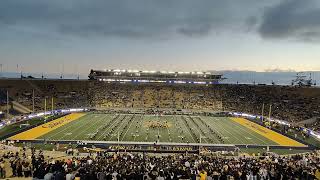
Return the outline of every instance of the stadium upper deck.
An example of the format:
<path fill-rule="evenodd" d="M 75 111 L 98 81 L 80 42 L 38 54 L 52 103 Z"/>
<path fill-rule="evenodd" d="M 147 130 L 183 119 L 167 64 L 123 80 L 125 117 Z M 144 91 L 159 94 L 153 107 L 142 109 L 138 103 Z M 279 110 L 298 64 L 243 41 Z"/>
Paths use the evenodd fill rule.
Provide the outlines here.
<path fill-rule="evenodd" d="M 221 74 L 215 74 L 208 72 L 190 72 L 156 71 L 152 71 L 130 70 L 111 69 L 107 70 L 91 70 L 89 77 L 90 80 L 95 80 L 111 82 L 132 82 L 145 83 L 149 82 L 154 83 L 172 83 L 185 84 L 189 83 L 196 84 L 215 84 L 219 82 L 224 79 Z"/>

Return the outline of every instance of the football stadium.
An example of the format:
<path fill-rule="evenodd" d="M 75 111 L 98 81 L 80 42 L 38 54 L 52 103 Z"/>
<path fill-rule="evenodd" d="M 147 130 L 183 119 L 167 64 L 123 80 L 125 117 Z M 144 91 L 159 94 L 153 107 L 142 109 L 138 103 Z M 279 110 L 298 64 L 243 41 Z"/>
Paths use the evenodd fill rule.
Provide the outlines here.
<path fill-rule="evenodd" d="M 281 156 L 287 160 L 296 161 L 290 157 L 301 158 L 316 158 L 320 144 L 318 118 L 318 109 L 320 93 L 318 88 L 302 86 L 253 85 L 223 84 L 224 75 L 205 72 L 183 72 L 149 71 L 111 69 L 109 70 L 91 70 L 87 80 L 59 79 L 35 79 L 22 77 L 18 79 L 0 79 L 1 115 L 0 136 L 4 145 L 4 152 L 9 151 L 5 156 L 13 157 L 13 149 L 24 154 L 31 152 L 34 162 L 42 162 L 46 159 L 43 153 L 54 159 L 68 159 L 78 157 L 85 157 L 81 160 L 88 161 L 93 153 L 107 162 L 119 156 L 109 164 L 126 162 L 135 164 L 137 160 L 145 159 L 146 166 L 157 157 L 157 167 L 164 168 L 165 162 L 174 162 L 183 167 L 183 163 L 203 158 L 214 158 L 208 161 L 227 161 L 236 157 L 241 159 L 228 163 L 240 163 L 251 158 L 260 158 L 263 165 L 265 158 Z M 218 171 L 203 163 L 202 171 L 208 171 L 211 176 L 214 171 L 221 176 Z M 133 179 L 140 179 L 144 171 L 136 169 L 137 173 Z M 22 176 L 19 172 L 12 169 L 12 176 Z M 42 177 L 34 168 L 33 176 Z M 183 171 L 181 176 L 190 177 L 187 172 Z M 26 171 L 23 176 L 30 177 Z M 193 175 L 198 176 L 198 172 L 194 171 Z M 179 162 L 175 158 L 183 158 Z M 99 162 L 98 158 L 92 160 Z M 87 177 L 81 177 L 85 179 L 92 179 Z"/>
<path fill-rule="evenodd" d="M 289 131 L 291 124 L 287 121 L 281 121 L 282 117 L 290 115 L 298 119 L 300 114 L 306 114 L 297 110 L 288 113 L 278 108 L 282 105 L 260 94 L 266 87 L 278 92 L 282 89 L 290 91 L 290 87 L 276 87 L 240 85 L 238 89 L 237 85 L 226 85 L 219 83 L 224 80 L 222 75 L 205 72 L 171 72 L 127 70 L 111 70 L 91 70 L 88 80 L 31 80 L 27 79 L 13 80 L 2 80 L 4 86 L 2 92 L 3 98 L 7 93 L 10 104 L 5 106 L 12 107 L 11 111 L 30 112 L 26 117 L 19 117 L 12 123 L 3 124 L 1 137 L 8 141 L 38 144 L 48 143 L 71 144 L 81 147 L 92 148 L 100 148 L 106 151 L 173 152 L 212 152 L 220 150 L 232 151 L 239 149 L 261 148 L 266 150 L 275 149 L 309 151 L 317 147 L 317 132 L 306 128 L 295 132 Z M 250 91 L 256 91 L 257 99 L 266 98 L 257 102 L 257 108 L 246 111 L 250 107 Z M 249 93 L 246 97 L 233 92 L 241 89 Z M 5 129 L 17 124 L 21 124 L 13 132 Z M 301 88 L 302 91 L 310 91 L 315 89 Z"/>
<path fill-rule="evenodd" d="M 42 180 L 320 180 L 320 60 L 320 0 L 225 0 L 12 0 L 0 0 L 0 179 L 17 180 L 25 179 Z"/>

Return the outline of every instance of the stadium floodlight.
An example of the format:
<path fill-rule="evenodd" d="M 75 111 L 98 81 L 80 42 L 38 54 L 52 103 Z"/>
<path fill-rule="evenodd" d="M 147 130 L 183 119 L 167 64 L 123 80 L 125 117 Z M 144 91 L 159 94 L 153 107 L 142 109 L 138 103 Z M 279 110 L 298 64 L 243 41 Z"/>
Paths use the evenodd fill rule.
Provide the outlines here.
<path fill-rule="evenodd" d="M 165 83 L 167 81 L 156 80 L 158 81 L 154 81 L 154 82 L 161 83 Z"/>
<path fill-rule="evenodd" d="M 174 83 L 181 84 L 185 84 L 187 82 L 185 81 L 174 81 Z"/>
<path fill-rule="evenodd" d="M 200 82 L 202 81 L 197 81 L 192 83 L 197 84 L 206 84 L 206 82 L 202 82 L 204 81 Z"/>
<path fill-rule="evenodd" d="M 136 70 L 127 70 L 127 72 L 132 73 L 138 73 L 140 71 Z"/>

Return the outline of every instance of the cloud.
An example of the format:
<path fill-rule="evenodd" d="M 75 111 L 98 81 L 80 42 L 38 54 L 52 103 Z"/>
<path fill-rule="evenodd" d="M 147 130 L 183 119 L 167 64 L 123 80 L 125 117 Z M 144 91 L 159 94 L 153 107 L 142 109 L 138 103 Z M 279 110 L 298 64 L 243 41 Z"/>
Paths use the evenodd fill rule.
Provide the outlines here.
<path fill-rule="evenodd" d="M 269 8 L 267 8 L 262 18 L 262 21 L 258 29 L 260 34 L 263 38 L 272 39 L 293 39 L 301 41 L 315 42 L 319 42 L 320 38 L 320 5 L 319 1 L 315 0 L 285 0 L 280 3 Z"/>
<path fill-rule="evenodd" d="M 63 34 L 82 36 L 108 36 L 131 37 L 164 37 L 172 35 L 193 36 L 200 36 L 207 35 L 213 31 L 225 31 L 240 26 L 245 20 L 251 11 L 264 3 L 259 3 L 255 0 L 244 0 L 240 1 L 228 0 L 220 1 L 222 0 L 67 0 L 0 0 L 0 24 L 7 26 L 13 25 L 18 26 L 25 26 L 29 28 L 46 31 L 54 31 Z"/>

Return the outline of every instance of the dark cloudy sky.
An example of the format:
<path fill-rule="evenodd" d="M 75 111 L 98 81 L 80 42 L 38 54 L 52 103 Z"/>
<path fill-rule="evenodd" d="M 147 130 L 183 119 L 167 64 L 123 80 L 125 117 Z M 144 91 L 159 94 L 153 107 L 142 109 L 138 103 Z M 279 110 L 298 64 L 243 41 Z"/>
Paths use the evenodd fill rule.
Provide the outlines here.
<path fill-rule="evenodd" d="M 283 70 L 320 70 L 320 0 L 314 0 L 150 0 L 0 0 L 0 63 L 5 71 L 16 71 L 18 63 L 18 71 L 31 72 L 61 72 L 63 67 L 65 72 L 87 74 L 89 69 L 120 68 L 158 70 L 254 70 L 261 71 L 278 69 Z"/>

